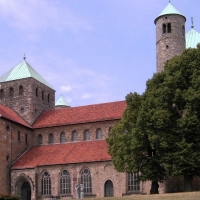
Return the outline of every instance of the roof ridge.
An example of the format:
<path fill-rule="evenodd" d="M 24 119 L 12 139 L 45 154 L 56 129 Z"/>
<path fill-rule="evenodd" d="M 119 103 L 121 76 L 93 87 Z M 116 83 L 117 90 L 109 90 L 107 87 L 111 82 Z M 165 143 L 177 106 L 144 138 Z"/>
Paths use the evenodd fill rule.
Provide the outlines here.
<path fill-rule="evenodd" d="M 4 74 L 0 77 L 0 82 L 4 82 L 16 80 L 27 78 L 33 78 L 38 81 L 45 85 L 54 90 L 52 86 L 34 69 L 27 61 L 24 60 L 17 65 Z"/>
<path fill-rule="evenodd" d="M 163 10 L 156 18 L 154 22 L 156 22 L 156 21 L 159 17 L 164 15 L 175 14 L 183 16 L 185 19 L 185 16 L 179 11 L 169 2 L 168 4 Z"/>

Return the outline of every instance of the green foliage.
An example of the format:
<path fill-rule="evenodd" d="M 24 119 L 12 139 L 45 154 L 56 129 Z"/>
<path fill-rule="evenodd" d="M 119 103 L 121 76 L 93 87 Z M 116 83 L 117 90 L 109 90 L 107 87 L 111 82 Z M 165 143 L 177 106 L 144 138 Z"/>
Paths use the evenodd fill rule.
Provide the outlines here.
<path fill-rule="evenodd" d="M 120 122 L 113 127 L 111 134 L 107 141 L 109 145 L 109 152 L 112 157 L 116 170 L 123 172 L 136 172 L 141 171 L 141 180 L 161 181 L 165 179 L 169 173 L 172 175 L 180 175 L 189 176 L 200 175 L 200 98 L 200 46 L 198 45 L 197 49 L 186 49 L 181 56 L 176 56 L 167 63 L 164 71 L 154 75 L 153 78 L 147 81 L 147 89 L 141 96 L 136 93 L 127 95 L 126 99 L 127 107 Z"/>
<path fill-rule="evenodd" d="M 0 195 L 0 200 L 21 200 L 21 197 L 16 195 Z"/>

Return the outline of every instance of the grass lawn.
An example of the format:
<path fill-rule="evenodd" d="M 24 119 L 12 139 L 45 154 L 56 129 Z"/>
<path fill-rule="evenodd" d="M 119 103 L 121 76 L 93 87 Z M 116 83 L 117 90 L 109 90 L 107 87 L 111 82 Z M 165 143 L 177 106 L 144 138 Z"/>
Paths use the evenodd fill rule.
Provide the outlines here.
<path fill-rule="evenodd" d="M 161 200 L 159 199 L 166 200 L 200 200 L 200 192 L 187 192 L 183 193 L 169 193 L 165 194 L 151 195 L 133 195 L 119 198 L 115 197 L 105 198 L 90 198 L 87 200 L 106 200 L 104 199 L 111 200 Z"/>

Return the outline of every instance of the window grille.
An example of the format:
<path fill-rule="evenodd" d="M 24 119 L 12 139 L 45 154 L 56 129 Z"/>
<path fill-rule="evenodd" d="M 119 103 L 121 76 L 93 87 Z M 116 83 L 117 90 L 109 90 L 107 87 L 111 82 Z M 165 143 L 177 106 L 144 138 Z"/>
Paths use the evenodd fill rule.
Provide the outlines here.
<path fill-rule="evenodd" d="M 72 141 L 78 141 L 78 134 L 75 130 L 72 134 Z"/>
<path fill-rule="evenodd" d="M 53 133 L 50 133 L 49 136 L 49 144 L 53 144 L 54 142 L 54 138 Z"/>
<path fill-rule="evenodd" d="M 96 134 L 96 139 L 102 139 L 102 131 L 99 127 L 99 129 L 97 129 Z"/>
<path fill-rule="evenodd" d="M 60 142 L 62 143 L 66 142 L 66 137 L 64 132 L 63 131 L 60 135 Z"/>
<path fill-rule="evenodd" d="M 42 181 L 41 179 L 42 183 L 41 185 L 42 187 L 42 195 L 51 195 L 51 178 L 49 173 L 48 172 L 44 172 L 42 176 Z"/>
<path fill-rule="evenodd" d="M 90 134 L 88 130 L 87 129 L 84 133 L 84 138 L 85 142 L 86 140 L 90 140 Z"/>
<path fill-rule="evenodd" d="M 137 173 L 131 173 L 129 174 L 128 175 L 128 192 L 138 192 L 140 189 L 139 174 Z"/>
<path fill-rule="evenodd" d="M 92 192 L 92 183 L 91 174 L 89 169 L 86 168 L 82 170 L 81 175 L 81 184 L 83 184 L 84 188 L 85 195 L 86 194 L 91 194 Z"/>
<path fill-rule="evenodd" d="M 67 170 L 63 170 L 61 173 L 60 182 L 61 194 L 65 194 L 70 195 L 71 193 L 71 181 L 69 172 Z"/>

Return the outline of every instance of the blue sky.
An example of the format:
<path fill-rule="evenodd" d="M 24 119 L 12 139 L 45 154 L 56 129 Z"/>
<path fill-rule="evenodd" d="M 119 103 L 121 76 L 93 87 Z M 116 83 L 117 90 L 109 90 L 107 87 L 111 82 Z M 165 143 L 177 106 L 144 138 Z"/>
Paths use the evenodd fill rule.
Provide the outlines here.
<path fill-rule="evenodd" d="M 154 20 L 168 4 L 168 0 L 24 0 L 0 0 L 0 67 L 1 75 L 21 62 L 25 53 L 27 62 L 48 81 L 56 91 L 56 101 L 62 95 L 68 102 L 72 106 L 76 106 L 108 102 L 113 101 L 124 100 L 126 95 L 131 92 L 137 92 L 141 94 L 145 91 L 146 81 L 151 78 L 156 71 L 156 40 Z M 194 20 L 194 29 L 200 33 L 200 0 L 171 0 L 172 5 L 178 10 L 187 18 L 186 25 L 186 33 L 191 29 L 191 16 Z"/>

